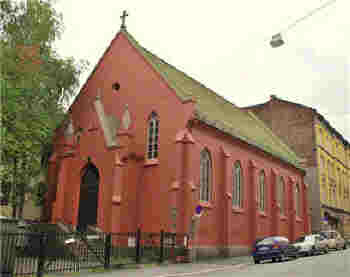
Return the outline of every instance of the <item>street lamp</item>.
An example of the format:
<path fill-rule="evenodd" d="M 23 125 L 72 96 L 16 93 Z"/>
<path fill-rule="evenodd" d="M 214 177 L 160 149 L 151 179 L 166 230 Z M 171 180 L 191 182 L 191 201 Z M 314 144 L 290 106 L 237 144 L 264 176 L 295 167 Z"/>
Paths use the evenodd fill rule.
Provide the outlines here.
<path fill-rule="evenodd" d="M 282 36 L 282 33 L 284 33 L 291 29 L 300 22 L 305 20 L 313 15 L 317 12 L 336 2 L 336 0 L 332 0 L 328 1 L 319 7 L 311 11 L 302 17 L 298 19 L 291 24 L 285 29 L 274 35 L 272 37 L 270 41 L 270 45 L 272 48 L 276 48 L 282 46 L 284 43 Z"/>
<path fill-rule="evenodd" d="M 276 48 L 281 46 L 285 43 L 284 42 L 282 38 L 281 33 L 279 33 L 277 34 L 272 36 L 272 40 L 271 38 L 270 44 L 272 48 Z"/>

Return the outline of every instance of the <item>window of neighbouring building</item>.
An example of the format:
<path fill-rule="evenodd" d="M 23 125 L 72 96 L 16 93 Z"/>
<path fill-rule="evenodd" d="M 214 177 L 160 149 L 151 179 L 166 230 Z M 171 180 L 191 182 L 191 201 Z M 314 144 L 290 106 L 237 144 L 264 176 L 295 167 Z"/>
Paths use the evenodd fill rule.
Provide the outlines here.
<path fill-rule="evenodd" d="M 211 179 L 212 171 L 210 154 L 208 150 L 206 149 L 205 149 L 201 151 L 200 158 L 200 200 L 203 201 L 209 201 L 210 199 L 211 185 Z"/>
<path fill-rule="evenodd" d="M 342 184 L 343 192 L 342 190 L 343 196 L 344 201 L 346 198 L 346 185 L 347 183 L 346 180 L 347 182 L 346 177 L 346 172 L 344 171 L 342 176 L 343 178 Z"/>
<path fill-rule="evenodd" d="M 158 143 L 159 131 L 159 120 L 157 114 L 154 112 L 152 112 L 148 122 L 148 139 L 147 158 L 150 159 L 156 159 L 158 156 L 159 147 Z"/>
<path fill-rule="evenodd" d="M 328 160 L 327 166 L 328 176 L 328 200 L 330 201 L 332 198 L 332 185 L 333 187 L 332 178 L 332 166 L 330 161 Z"/>
<path fill-rule="evenodd" d="M 340 168 L 337 168 L 337 183 L 336 187 L 337 193 L 337 200 L 341 200 L 341 196 L 342 182 L 341 172 Z"/>
<path fill-rule="evenodd" d="M 324 143 L 324 138 L 322 130 L 322 128 L 317 129 L 319 130 L 319 144 L 323 145 Z"/>
<path fill-rule="evenodd" d="M 233 174 L 233 185 L 232 202 L 233 206 L 242 208 L 243 206 L 243 181 L 242 170 L 241 165 L 239 161 L 236 161 L 234 165 Z"/>
<path fill-rule="evenodd" d="M 325 160 L 323 156 L 321 154 L 320 159 L 320 164 L 321 174 L 323 174 L 325 169 Z"/>
<path fill-rule="evenodd" d="M 259 179 L 258 192 L 258 206 L 260 211 L 265 211 L 265 173 L 262 169 L 259 175 Z"/>

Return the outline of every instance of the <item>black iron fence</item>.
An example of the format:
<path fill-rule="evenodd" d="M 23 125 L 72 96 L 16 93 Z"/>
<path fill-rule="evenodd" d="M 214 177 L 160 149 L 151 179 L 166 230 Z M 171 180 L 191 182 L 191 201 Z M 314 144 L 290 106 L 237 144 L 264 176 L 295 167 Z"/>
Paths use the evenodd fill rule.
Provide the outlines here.
<path fill-rule="evenodd" d="M 102 267 L 106 269 L 113 267 L 129 264 L 142 263 L 161 263 L 167 260 L 175 261 L 180 257 L 186 257 L 188 249 L 188 238 L 187 234 L 170 233 L 162 231 L 158 233 L 153 233 L 141 232 L 140 228 L 136 232 L 124 233 L 95 233 L 91 234 L 75 232 L 71 233 L 51 231 L 52 232 L 33 232 L 32 230 L 17 232 L 11 232 L 8 230 L 0 232 L 1 254 L 1 270 L 2 276 L 23 276 L 28 275 L 41 277 L 44 273 L 55 272 L 76 272 L 84 269 Z"/>

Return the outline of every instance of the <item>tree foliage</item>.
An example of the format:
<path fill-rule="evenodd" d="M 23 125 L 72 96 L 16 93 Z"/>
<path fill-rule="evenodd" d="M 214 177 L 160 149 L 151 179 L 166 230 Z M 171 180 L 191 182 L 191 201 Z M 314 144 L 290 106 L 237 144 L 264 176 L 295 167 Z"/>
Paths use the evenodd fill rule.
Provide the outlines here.
<path fill-rule="evenodd" d="M 0 57 L 2 62 L 0 79 L 1 99 L 1 112 L 2 116 L 1 129 L 2 146 L 1 157 L 2 165 L 0 169 L 2 184 L 9 184 L 11 193 L 10 201 L 15 208 L 23 202 L 24 197 L 23 192 L 28 191 L 28 186 L 43 169 L 41 156 L 49 151 L 54 131 L 65 117 L 65 108 L 79 86 L 79 78 L 87 65 L 87 61 L 77 61 L 73 58 L 62 58 L 53 47 L 55 41 L 60 38 L 63 31 L 62 15 L 55 10 L 53 1 L 49 0 L 45 1 L 33 0 L 22 1 L 0 0 Z M 42 196 L 45 185 L 40 180 L 37 190 Z"/>

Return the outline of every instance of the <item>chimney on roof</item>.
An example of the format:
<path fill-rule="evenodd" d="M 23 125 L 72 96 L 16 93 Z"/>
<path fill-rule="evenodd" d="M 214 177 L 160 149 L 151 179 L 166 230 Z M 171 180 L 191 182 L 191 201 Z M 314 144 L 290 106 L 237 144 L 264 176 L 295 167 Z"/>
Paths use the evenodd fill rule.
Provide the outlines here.
<path fill-rule="evenodd" d="M 273 94 L 271 95 L 270 96 L 270 100 L 276 100 L 277 98 L 277 96 Z"/>

